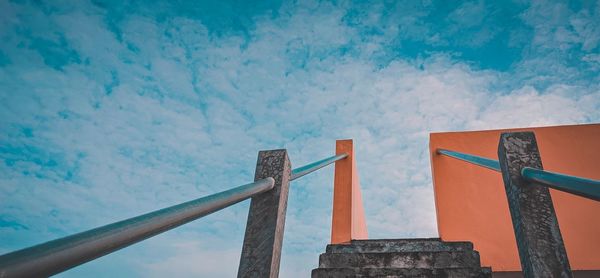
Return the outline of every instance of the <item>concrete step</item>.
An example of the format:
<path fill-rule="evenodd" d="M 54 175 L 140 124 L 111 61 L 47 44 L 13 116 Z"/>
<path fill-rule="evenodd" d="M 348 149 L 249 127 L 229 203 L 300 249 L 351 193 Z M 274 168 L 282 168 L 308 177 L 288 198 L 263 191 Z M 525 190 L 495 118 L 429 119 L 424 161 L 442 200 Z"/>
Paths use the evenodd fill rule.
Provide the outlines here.
<path fill-rule="evenodd" d="M 358 277 L 384 277 L 388 278 L 411 277 L 423 277 L 456 278 L 491 278 L 491 268 L 461 268 L 439 269 L 400 268 L 319 268 L 313 270 L 311 277 L 314 278 L 335 278 Z"/>
<path fill-rule="evenodd" d="M 421 238 L 417 239 L 388 239 L 366 240 L 354 240 L 347 244 L 330 244 L 326 246 L 326 253 L 376 253 L 399 252 L 407 252 L 426 251 L 430 252 L 445 251 L 469 251 L 473 250 L 473 244 L 470 242 L 444 242 L 437 238 Z"/>
<path fill-rule="evenodd" d="M 438 251 L 434 252 L 415 252 L 363 253 L 324 253 L 319 256 L 319 268 L 351 268 L 355 267 L 364 268 L 466 268 L 476 268 L 480 267 L 479 253 L 475 251 Z"/>

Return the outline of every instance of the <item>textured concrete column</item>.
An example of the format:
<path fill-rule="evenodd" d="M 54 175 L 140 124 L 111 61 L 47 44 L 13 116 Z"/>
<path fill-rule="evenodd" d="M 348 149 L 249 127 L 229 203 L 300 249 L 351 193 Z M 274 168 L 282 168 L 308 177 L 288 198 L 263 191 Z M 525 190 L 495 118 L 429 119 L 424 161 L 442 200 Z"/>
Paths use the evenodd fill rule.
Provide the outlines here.
<path fill-rule="evenodd" d="M 549 190 L 544 186 L 528 182 L 522 179 L 521 172 L 523 167 L 543 169 L 541 160 L 534 134 L 530 132 L 518 132 L 514 133 L 503 133 L 500 139 L 498 154 L 501 169 L 506 191 L 523 273 L 525 277 L 572 277 L 568 260 Z"/>
<path fill-rule="evenodd" d="M 259 151 L 255 177 L 255 181 L 272 176 L 275 180 L 275 185 L 273 189 L 252 198 L 249 211 L 247 224 L 238 273 L 238 277 L 278 277 L 282 244 L 283 238 L 289 186 L 290 171 L 291 167 L 286 150 Z"/>

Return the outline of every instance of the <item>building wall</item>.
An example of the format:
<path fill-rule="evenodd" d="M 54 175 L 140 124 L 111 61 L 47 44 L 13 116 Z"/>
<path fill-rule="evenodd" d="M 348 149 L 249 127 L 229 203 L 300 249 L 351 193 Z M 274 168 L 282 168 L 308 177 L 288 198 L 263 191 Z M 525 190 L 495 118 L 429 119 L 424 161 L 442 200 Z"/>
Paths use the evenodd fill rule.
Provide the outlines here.
<path fill-rule="evenodd" d="M 497 152 L 499 137 L 502 132 L 523 130 L 535 132 L 544 169 L 561 173 L 600 180 L 600 124 L 576 125 L 503 130 L 430 133 L 430 144 L 431 162 L 439 236 L 446 241 L 472 241 L 475 247 L 480 253 L 482 265 L 491 266 L 494 271 L 517 271 L 521 269 L 505 191 L 500 173 L 434 153 L 436 149 L 442 148 L 498 160 Z M 600 269 L 600 202 L 550 189 L 572 270 Z"/>

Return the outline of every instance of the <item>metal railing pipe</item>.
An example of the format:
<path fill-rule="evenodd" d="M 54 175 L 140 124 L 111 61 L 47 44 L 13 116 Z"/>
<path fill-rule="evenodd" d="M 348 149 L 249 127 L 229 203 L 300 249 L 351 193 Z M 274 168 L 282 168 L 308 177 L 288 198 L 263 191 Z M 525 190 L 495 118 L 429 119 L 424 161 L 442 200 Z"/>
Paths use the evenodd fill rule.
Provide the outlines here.
<path fill-rule="evenodd" d="M 526 180 L 531 182 L 535 182 L 553 189 L 566 192 L 583 197 L 595 200 L 600 202 L 600 181 L 573 176 L 528 167 L 524 167 L 521 172 L 521 176 Z M 473 164 L 500 172 L 499 163 L 498 161 L 486 158 L 443 149 L 438 149 L 435 151 L 439 154 L 451 157 Z"/>
<path fill-rule="evenodd" d="M 468 154 L 442 149 L 437 149 L 437 154 L 445 155 L 451 157 L 473 164 L 487 168 L 496 171 L 500 172 L 500 166 L 498 161 L 486 158 Z"/>
<path fill-rule="evenodd" d="M 128 219 L 76 234 L 6 254 L 0 256 L 0 278 L 9 277 L 31 277 L 50 276 L 56 274 L 156 235 L 184 224 L 272 189 L 275 182 L 273 178 L 269 177 L 264 179 L 211 195 Z M 349 154 L 340 154 L 292 170 L 290 180 L 294 180 L 347 157 Z"/>
<path fill-rule="evenodd" d="M 94 229 L 20 250 L 0 256 L 0 277 L 45 277 L 53 275 L 138 242 L 189 222 L 274 188 L 274 179 L 270 177 L 255 182 L 184 203 L 159 210 Z"/>
<path fill-rule="evenodd" d="M 547 171 L 528 167 L 524 167 L 521 172 L 522 177 L 527 180 L 545 185 L 551 188 L 598 201 L 600 201 L 600 181 L 588 179 L 557 173 Z"/>
<path fill-rule="evenodd" d="M 308 174 L 342 159 L 346 158 L 349 155 L 346 153 L 334 156 L 320 160 L 292 170 L 290 180 L 294 180 Z"/>

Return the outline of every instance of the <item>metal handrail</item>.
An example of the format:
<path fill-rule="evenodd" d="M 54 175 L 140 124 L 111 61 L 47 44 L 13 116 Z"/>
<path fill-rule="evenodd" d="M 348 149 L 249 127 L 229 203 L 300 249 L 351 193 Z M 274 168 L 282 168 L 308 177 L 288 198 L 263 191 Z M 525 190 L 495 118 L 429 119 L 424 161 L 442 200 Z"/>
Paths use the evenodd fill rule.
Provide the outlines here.
<path fill-rule="evenodd" d="M 41 244 L 0 256 L 0 277 L 45 277 L 53 275 L 133 244 L 229 206 L 266 191 L 274 188 L 274 179 L 270 177 L 258 181 L 208 196 L 125 220 Z"/>
<path fill-rule="evenodd" d="M 522 177 L 529 181 L 536 182 L 547 186 L 551 188 L 598 201 L 600 201 L 600 181 L 562 174 L 528 167 L 524 167 L 521 172 Z"/>
<path fill-rule="evenodd" d="M 347 152 L 342 154 L 334 156 L 321 160 L 315 162 L 292 170 L 291 176 L 290 179 L 292 181 L 303 176 L 308 174 L 342 159 L 346 158 L 348 156 Z"/>
<path fill-rule="evenodd" d="M 473 164 L 487 168 L 493 170 L 500 172 L 500 166 L 498 161 L 482 157 L 458 152 L 442 149 L 437 149 L 437 153 L 451 157 Z"/>
<path fill-rule="evenodd" d="M 115 251 L 202 217 L 272 189 L 275 183 L 272 177 L 260 180 L 211 195 L 128 219 L 76 234 L 5 254 L 0 256 L 0 278 L 9 277 L 44 277 L 56 274 Z M 290 180 L 296 179 L 346 157 L 347 153 L 324 159 L 292 170 Z"/>
<path fill-rule="evenodd" d="M 600 181 L 562 174 L 529 167 L 524 167 L 521 172 L 521 176 L 526 180 L 530 182 L 534 182 L 554 189 L 598 201 L 600 201 Z M 436 149 L 437 154 L 444 155 L 496 171 L 501 172 L 499 161 L 486 158 L 458 152 L 441 149 Z"/>

